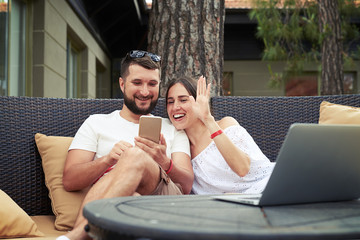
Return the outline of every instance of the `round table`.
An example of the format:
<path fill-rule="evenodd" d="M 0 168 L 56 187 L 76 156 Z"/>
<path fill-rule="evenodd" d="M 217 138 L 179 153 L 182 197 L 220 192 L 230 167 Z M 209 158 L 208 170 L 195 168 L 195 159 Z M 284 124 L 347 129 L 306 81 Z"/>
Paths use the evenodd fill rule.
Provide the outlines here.
<path fill-rule="evenodd" d="M 360 200 L 354 201 L 308 204 L 264 207 L 250 206 L 216 200 L 209 196 L 187 195 L 185 196 L 153 196 L 125 197 L 97 200 L 86 205 L 83 212 L 89 223 L 89 234 L 97 239 L 204 239 L 208 240 L 215 239 L 219 240 L 232 239 L 327 239 L 334 238 L 339 239 L 360 238 Z"/>

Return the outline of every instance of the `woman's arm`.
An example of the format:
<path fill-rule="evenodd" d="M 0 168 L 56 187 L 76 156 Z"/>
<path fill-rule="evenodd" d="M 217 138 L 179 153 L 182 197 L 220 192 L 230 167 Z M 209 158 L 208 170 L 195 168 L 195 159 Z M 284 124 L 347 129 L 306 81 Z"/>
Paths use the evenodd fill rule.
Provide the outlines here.
<path fill-rule="evenodd" d="M 190 101 L 192 101 L 193 111 L 197 113 L 198 117 L 204 124 L 208 130 L 211 135 L 217 132 L 230 126 L 238 124 L 238 123 L 235 119 L 230 117 L 226 117 L 222 119 L 217 123 L 214 118 L 211 114 L 209 104 L 211 83 L 206 86 L 206 82 L 204 77 L 200 77 L 198 81 L 197 90 L 197 96 L 196 100 L 192 97 L 190 97 Z M 237 147 L 225 134 L 221 133 L 212 138 L 213 140 L 225 160 L 233 171 L 242 177 L 246 175 L 249 171 L 250 167 L 250 160 L 249 156 Z"/>
<path fill-rule="evenodd" d="M 222 133 L 213 138 L 213 140 L 225 160 L 233 171 L 241 177 L 244 177 L 249 172 L 250 168 L 250 159 L 248 155 L 240 149 L 230 140 L 226 134 Z M 214 121 L 216 123 L 211 123 L 208 128 L 211 134 L 221 129 L 226 129 L 226 128 L 234 125 L 238 125 L 238 122 L 234 118 L 230 117 L 226 117 L 221 119 L 218 124 Z"/>

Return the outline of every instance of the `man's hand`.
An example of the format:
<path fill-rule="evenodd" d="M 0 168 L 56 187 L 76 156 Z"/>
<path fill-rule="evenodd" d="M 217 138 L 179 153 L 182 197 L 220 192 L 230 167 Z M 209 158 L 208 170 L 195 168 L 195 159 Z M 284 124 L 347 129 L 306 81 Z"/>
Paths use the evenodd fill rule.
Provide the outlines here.
<path fill-rule="evenodd" d="M 110 166 L 111 166 L 115 165 L 121 156 L 124 151 L 129 148 L 133 147 L 134 146 L 129 143 L 124 141 L 120 141 L 115 144 L 110 152 L 105 157 L 105 162 Z"/>
<path fill-rule="evenodd" d="M 194 176 L 192 167 L 189 155 L 183 152 L 175 152 L 171 154 L 171 158 L 173 162 L 173 166 L 170 175 L 172 181 L 181 185 L 183 190 L 185 194 L 189 194 L 191 190 L 193 182 Z M 166 142 L 163 134 L 161 134 L 159 143 L 156 143 L 150 140 L 143 138 L 139 137 L 135 137 L 135 146 L 141 149 L 147 153 L 161 166 L 164 171 L 168 170 L 170 166 L 170 160 L 166 154 Z"/>
<path fill-rule="evenodd" d="M 166 154 L 166 142 L 164 137 L 161 133 L 159 143 L 156 143 L 152 141 L 145 138 L 139 137 L 135 137 L 135 145 L 147 153 L 161 166 L 165 169 L 167 169 L 169 163 L 169 159 Z"/>

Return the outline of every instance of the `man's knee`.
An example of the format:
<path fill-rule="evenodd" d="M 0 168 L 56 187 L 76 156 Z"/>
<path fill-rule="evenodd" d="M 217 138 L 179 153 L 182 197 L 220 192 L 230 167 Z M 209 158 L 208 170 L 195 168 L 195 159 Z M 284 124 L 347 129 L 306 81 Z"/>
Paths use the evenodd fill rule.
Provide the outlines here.
<path fill-rule="evenodd" d="M 147 163 L 151 163 L 153 162 L 151 158 L 147 153 L 140 149 L 136 147 L 133 147 L 125 150 L 122 156 L 122 162 L 121 167 L 126 167 L 126 166 L 137 171 L 140 171 L 147 167 Z"/>

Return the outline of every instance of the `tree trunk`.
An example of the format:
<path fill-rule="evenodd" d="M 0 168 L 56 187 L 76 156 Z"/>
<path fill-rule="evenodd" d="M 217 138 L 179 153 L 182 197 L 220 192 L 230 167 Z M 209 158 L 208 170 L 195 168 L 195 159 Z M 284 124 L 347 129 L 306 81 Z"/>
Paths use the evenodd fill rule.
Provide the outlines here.
<path fill-rule="evenodd" d="M 222 95 L 222 87 L 224 40 L 223 42 L 224 29 L 225 11 L 224 0 L 195 0 L 181 1 L 159 0 L 153 0 L 152 8 L 149 20 L 148 47 L 148 51 L 158 54 L 162 57 L 161 97 L 165 95 L 167 83 L 175 77 L 183 75 L 194 77 L 205 76 L 212 84 L 212 96 L 217 95 Z"/>
<path fill-rule="evenodd" d="M 319 12 L 319 28 L 322 35 L 324 36 L 322 44 L 322 71 L 321 76 L 322 80 L 321 87 L 321 95 L 343 94 L 343 69 L 342 50 L 341 23 L 339 11 L 338 4 L 337 0 L 318 0 Z"/>

